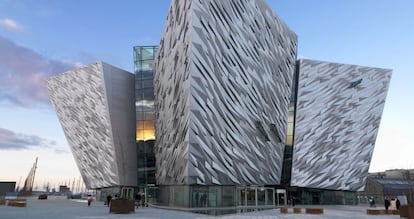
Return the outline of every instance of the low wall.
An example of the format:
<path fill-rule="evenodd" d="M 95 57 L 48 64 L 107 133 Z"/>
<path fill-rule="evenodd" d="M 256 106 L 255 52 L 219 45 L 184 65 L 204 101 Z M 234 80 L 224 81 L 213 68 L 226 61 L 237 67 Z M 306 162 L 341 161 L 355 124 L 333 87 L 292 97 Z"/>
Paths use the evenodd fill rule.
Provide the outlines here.
<path fill-rule="evenodd" d="M 323 214 L 323 208 L 306 208 L 305 211 L 307 214 Z"/>
<path fill-rule="evenodd" d="M 26 199 L 15 199 L 11 200 L 7 200 L 7 204 L 8 206 L 19 207 L 26 207 L 27 205 Z"/>
<path fill-rule="evenodd" d="M 112 199 L 110 203 L 110 207 L 109 212 L 112 213 L 130 213 L 135 211 L 135 208 L 134 201 L 132 200 L 116 199 Z"/>
<path fill-rule="evenodd" d="M 414 219 L 414 206 L 409 206 L 405 205 L 400 207 L 400 217 L 402 217 L 410 219 Z"/>

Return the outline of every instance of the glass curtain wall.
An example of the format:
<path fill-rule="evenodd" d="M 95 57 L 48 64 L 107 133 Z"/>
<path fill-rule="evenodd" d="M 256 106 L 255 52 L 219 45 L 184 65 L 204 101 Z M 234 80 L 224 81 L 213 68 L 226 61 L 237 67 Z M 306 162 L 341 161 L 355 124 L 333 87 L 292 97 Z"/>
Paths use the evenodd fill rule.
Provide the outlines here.
<path fill-rule="evenodd" d="M 283 164 L 282 169 L 281 185 L 286 188 L 290 185 L 291 175 L 292 163 L 293 149 L 294 143 L 293 141 L 294 137 L 295 117 L 296 111 L 295 113 L 296 108 L 297 96 L 297 89 L 299 69 L 299 65 L 297 62 L 296 66 L 295 73 L 293 77 L 292 84 L 291 95 L 288 114 L 288 124 L 285 142 L 285 147 Z"/>
<path fill-rule="evenodd" d="M 155 120 L 154 97 L 154 87 L 153 83 L 154 75 L 153 65 L 156 52 L 158 47 L 156 46 L 137 46 L 133 49 L 134 55 L 135 90 L 136 106 L 136 136 L 138 168 L 138 186 L 141 188 L 148 186 L 155 185 L 155 157 L 153 149 L 154 149 L 155 137 Z"/>

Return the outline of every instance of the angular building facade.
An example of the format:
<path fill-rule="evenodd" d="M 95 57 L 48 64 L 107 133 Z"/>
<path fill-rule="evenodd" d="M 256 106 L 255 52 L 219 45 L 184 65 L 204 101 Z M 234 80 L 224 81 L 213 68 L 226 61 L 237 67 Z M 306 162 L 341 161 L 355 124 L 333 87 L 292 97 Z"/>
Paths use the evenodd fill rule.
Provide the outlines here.
<path fill-rule="evenodd" d="M 292 165 L 291 186 L 336 190 L 363 191 L 378 131 L 392 72 L 388 69 L 375 68 L 311 60 L 300 59 L 297 66 L 297 86 L 296 91 L 294 136 Z"/>
<path fill-rule="evenodd" d="M 49 78 L 46 83 L 48 88 L 51 101 L 55 109 L 74 157 L 87 188 L 92 189 L 119 186 L 135 187 L 137 183 L 135 134 L 134 75 L 130 73 L 101 62 L 97 62 L 84 67 Z"/>
<path fill-rule="evenodd" d="M 181 0 L 172 3 L 156 60 L 155 71 L 156 130 L 157 182 L 162 185 L 263 185 L 279 184 L 282 164 L 291 84 L 295 66 L 297 37 L 272 11 L 263 1 L 221 1 L 217 0 L 187 1 Z"/>
<path fill-rule="evenodd" d="M 133 192 L 145 192 L 149 203 L 182 208 L 203 208 L 239 207 L 246 210 L 249 206 L 264 208 L 294 200 L 299 204 L 355 204 L 356 192 L 364 188 L 370 162 L 391 77 L 392 70 L 303 59 L 296 61 L 297 37 L 271 10 L 262 0 L 174 0 L 171 4 L 160 46 L 134 46 L 134 75 L 100 62 L 51 78 L 47 82 L 51 98 L 83 178 L 89 188 L 110 188 L 116 186 L 129 186 L 137 188 Z"/>

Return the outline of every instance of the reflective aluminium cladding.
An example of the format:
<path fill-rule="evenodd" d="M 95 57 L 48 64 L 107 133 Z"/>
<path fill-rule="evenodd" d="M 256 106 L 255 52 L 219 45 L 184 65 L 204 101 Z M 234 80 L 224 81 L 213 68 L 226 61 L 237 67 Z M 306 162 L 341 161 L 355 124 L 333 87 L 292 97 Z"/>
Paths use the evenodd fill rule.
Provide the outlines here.
<path fill-rule="evenodd" d="M 155 86 L 156 126 L 156 173 L 157 183 L 161 185 L 272 185 L 279 184 L 283 159 L 284 142 L 287 126 L 287 115 L 297 48 L 297 37 L 272 11 L 262 0 L 235 0 L 231 1 L 213 0 L 176 0 L 171 4 L 164 32 L 156 58 L 154 82 Z"/>
<path fill-rule="evenodd" d="M 130 73 L 101 62 L 97 62 L 87 66 L 52 77 L 46 81 L 51 101 L 57 113 L 67 140 L 87 188 L 100 188 L 114 186 L 137 186 L 135 132 L 134 75 Z"/>
<path fill-rule="evenodd" d="M 385 101 L 391 77 L 392 70 L 301 59 L 298 65 L 299 69 L 298 81 L 293 154 L 291 186 L 339 190 L 362 191 L 364 188 Z"/>

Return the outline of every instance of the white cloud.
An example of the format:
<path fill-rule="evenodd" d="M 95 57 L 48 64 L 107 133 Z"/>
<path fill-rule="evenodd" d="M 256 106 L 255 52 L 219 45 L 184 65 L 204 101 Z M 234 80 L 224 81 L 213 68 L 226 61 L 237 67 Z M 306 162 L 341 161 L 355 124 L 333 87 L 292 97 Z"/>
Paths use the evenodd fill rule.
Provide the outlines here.
<path fill-rule="evenodd" d="M 0 19 L 0 26 L 2 26 L 9 30 L 14 31 L 23 31 L 24 29 L 24 27 L 20 24 L 13 20 L 8 18 L 3 18 L 5 19 Z"/>

